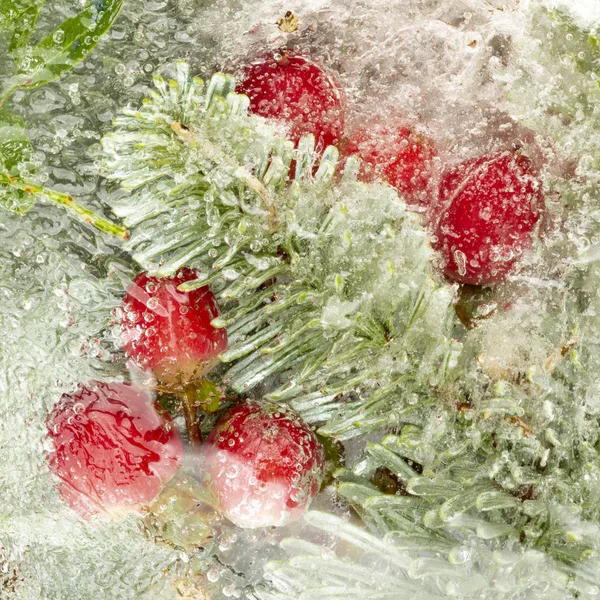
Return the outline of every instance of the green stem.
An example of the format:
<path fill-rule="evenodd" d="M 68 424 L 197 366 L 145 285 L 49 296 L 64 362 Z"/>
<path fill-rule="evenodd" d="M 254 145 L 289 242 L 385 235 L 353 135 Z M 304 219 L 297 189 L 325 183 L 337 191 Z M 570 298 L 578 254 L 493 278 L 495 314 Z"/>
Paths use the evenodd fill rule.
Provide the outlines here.
<path fill-rule="evenodd" d="M 179 394 L 178 394 L 181 401 L 187 430 L 191 445 L 196 451 L 202 446 L 202 437 L 199 425 L 197 410 L 195 404 L 196 402 L 195 385 L 189 385 Z"/>
<path fill-rule="evenodd" d="M 42 197 L 59 205 L 63 206 L 78 216 L 84 222 L 92 225 L 103 232 L 117 237 L 125 241 L 129 236 L 129 232 L 124 228 L 80 205 L 69 195 L 45 188 L 37 184 L 23 180 L 19 177 L 9 175 L 5 173 L 0 173 L 0 184 L 4 184 L 16 189 L 29 193 L 35 196 Z"/>

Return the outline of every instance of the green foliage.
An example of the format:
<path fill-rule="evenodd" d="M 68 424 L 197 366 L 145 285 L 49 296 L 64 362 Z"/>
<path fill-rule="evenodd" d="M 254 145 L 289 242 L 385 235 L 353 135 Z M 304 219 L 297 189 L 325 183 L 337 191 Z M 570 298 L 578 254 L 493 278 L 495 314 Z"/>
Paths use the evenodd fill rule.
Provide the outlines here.
<path fill-rule="evenodd" d="M 600 66 L 598 62 L 600 55 L 600 47 L 598 33 L 582 30 L 565 12 L 548 10 L 543 12 L 538 18 L 537 27 L 550 25 L 552 31 L 551 44 L 553 53 L 568 58 L 574 62 L 581 73 L 593 76 L 596 80 L 600 79 Z"/>
<path fill-rule="evenodd" d="M 41 0 L 33 2 L 26 0 L 0 0 L 0 28 L 13 34 L 8 49 L 15 56 L 16 72 L 0 74 L 0 87 L 4 88 L 4 94 L 0 99 L 0 107 L 4 104 L 13 92 L 18 88 L 32 89 L 54 81 L 84 59 L 110 27 L 118 15 L 123 5 L 124 0 L 94 0 L 82 12 L 60 24 L 55 30 L 36 44 L 28 46 L 30 38 L 33 33 L 39 12 L 43 5 Z"/>
<path fill-rule="evenodd" d="M 33 148 L 25 132 L 24 125 L 21 119 L 4 111 L 0 110 L 0 169 L 8 175 L 15 176 L 19 174 L 20 166 L 30 161 Z M 13 212 L 20 213 L 26 212 L 32 205 L 35 199 L 32 195 L 24 191 L 6 187 L 0 187 L 0 206 Z"/>
<path fill-rule="evenodd" d="M 42 0 L 0 0 L 0 30 L 9 32 L 11 37 L 7 50 L 13 55 L 16 73 L 0 73 L 0 180 L 0 207 L 15 213 L 25 213 L 33 206 L 36 196 L 42 197 L 66 207 L 84 221 L 92 224 L 105 232 L 125 238 L 127 233 L 124 229 L 80 206 L 69 196 L 50 190 L 46 190 L 22 177 L 30 177 L 29 163 L 32 157 L 33 149 L 22 120 L 2 108 L 16 89 L 33 89 L 54 81 L 84 59 L 110 27 L 120 12 L 124 0 L 95 0 L 79 14 L 65 21 L 50 34 L 35 45 L 29 45 L 42 4 Z"/>
<path fill-rule="evenodd" d="M 29 0 L 3 0 L 0 3 L 0 26 L 3 29 L 12 29 L 19 19 L 23 12 L 27 11 L 34 4 Z"/>
<path fill-rule="evenodd" d="M 11 53 L 20 48 L 28 44 L 41 8 L 43 4 L 43 0 L 37 0 L 33 2 L 29 0 L 22 1 L 4 0 L 0 4 L 0 29 L 6 29 L 13 32 L 8 48 Z"/>
<path fill-rule="evenodd" d="M 36 88 L 58 79 L 63 73 L 69 70 L 84 59 L 110 27 L 118 15 L 125 0 L 94 0 L 88 7 L 74 17 L 63 22 L 50 34 L 35 45 L 25 51 L 16 75 L 16 80 L 20 87 L 28 89 Z"/>
<path fill-rule="evenodd" d="M 356 182 L 351 163 L 339 183 L 333 182 L 338 151 L 329 147 L 315 166 L 312 137 L 304 137 L 297 152 L 260 118 L 246 115 L 247 98 L 230 92 L 234 86 L 230 76 L 214 75 L 203 95 L 201 82 L 189 78 L 187 64 L 177 65 L 177 79 L 168 83 L 155 77 L 157 92 L 138 110 L 127 109 L 115 121 L 115 130 L 102 140 L 105 174 L 131 193 L 113 207 L 133 232 L 125 247 L 144 268 L 168 276 L 185 264 L 198 269 L 199 279 L 181 286 L 186 289 L 211 284 L 224 311 L 213 325 L 228 328 L 229 346 L 220 359 L 229 366 L 222 380 L 238 393 L 246 393 L 269 379 L 273 384 L 268 398 L 289 403 L 309 421 L 323 424 L 321 433 L 340 439 L 355 437 L 411 410 L 401 398 L 443 379 L 447 362 L 454 349 L 448 337 L 453 289 L 435 283 L 430 272 L 430 250 L 423 227 L 389 186 Z M 292 183 L 286 181 L 292 157 L 298 162 Z"/>

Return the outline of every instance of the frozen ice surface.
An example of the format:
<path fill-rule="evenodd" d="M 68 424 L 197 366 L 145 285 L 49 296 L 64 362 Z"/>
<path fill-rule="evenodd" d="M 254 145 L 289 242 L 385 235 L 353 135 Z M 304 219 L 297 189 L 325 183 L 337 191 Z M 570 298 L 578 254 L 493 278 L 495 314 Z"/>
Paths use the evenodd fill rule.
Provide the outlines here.
<path fill-rule="evenodd" d="M 119 376 L 118 365 L 112 360 L 110 322 L 112 309 L 117 303 L 130 271 L 112 248 L 52 207 L 40 206 L 24 218 L 3 213 L 0 225 L 0 292 L 2 300 L 0 314 L 0 443 L 2 450 L 0 469 L 0 544 L 3 568 L 15 575 L 5 583 L 0 595 L 7 598 L 31 599 L 124 598 L 152 597 L 165 586 L 159 574 L 174 564 L 175 554 L 148 543 L 135 520 L 111 523 L 83 523 L 58 498 L 53 477 L 47 467 L 46 454 L 50 449 L 45 433 L 45 417 L 63 392 L 71 391 L 78 381 Z"/>
<path fill-rule="evenodd" d="M 516 0 L 358 0 L 148 1 L 130 0 L 112 30 L 87 59 L 58 82 L 35 91 L 17 92 L 7 107 L 24 117 L 39 160 L 41 181 L 92 206 L 109 193 L 85 153 L 108 128 L 121 105 L 137 105 L 149 87 L 152 75 L 177 59 L 187 59 L 203 77 L 218 69 L 237 69 L 244 61 L 285 44 L 309 52 L 338 73 L 351 101 L 368 112 L 402 110 L 403 117 L 421 120 L 437 137 L 444 159 L 457 160 L 509 143 L 515 136 L 526 143 L 531 140 L 515 120 L 553 138 L 562 156 L 575 161 L 580 179 L 563 191 L 574 203 L 592 193 L 589 183 L 597 166 L 598 134 L 588 116 L 598 111 L 578 105 L 577 93 L 587 74 L 577 73 L 573 56 L 558 62 L 541 37 L 550 31 L 530 33 L 539 5 Z M 111 314 L 133 269 L 112 243 L 75 222 L 53 206 L 40 205 L 22 218 L 0 212 L 0 506 L 0 598 L 31 600 L 175 598 L 172 581 L 182 557 L 176 552 L 149 542 L 136 521 L 80 523 L 60 501 L 46 464 L 45 417 L 62 393 L 84 379 L 123 376 L 123 365 L 112 358 Z M 518 373 L 533 364 L 541 368 L 554 350 L 569 339 L 569 324 L 562 319 L 565 311 L 547 283 L 561 278 L 561 269 L 550 269 L 534 295 L 536 314 L 518 302 L 512 313 L 493 319 L 468 340 L 491 368 Z M 215 552 L 219 559 L 206 575 L 216 597 L 244 597 L 246 585 L 259 583 L 262 563 L 279 552 L 272 534 L 230 531 Z M 586 265 L 600 257 L 597 211 L 587 215 L 575 212 L 554 247 L 559 257 L 552 266 L 565 266 L 568 249 L 575 248 Z M 577 22 L 593 28 L 600 18 L 599 0 L 562 1 L 551 5 L 571 11 Z M 80 7 L 76 2 L 59 2 L 41 15 L 41 27 L 48 30 Z M 300 15 L 300 31 L 287 37 L 274 24 L 289 9 Z M 563 119 L 549 118 L 545 108 L 563 102 L 571 112 Z M 591 323 L 595 323 L 600 310 L 596 294 L 587 312 Z M 583 283 L 590 291 L 597 289 L 597 274 L 587 274 Z M 557 317 L 551 329 L 541 315 L 549 306 Z M 525 322 L 531 335 L 514 343 Z M 0 56 L 0 67 L 9 60 Z"/>

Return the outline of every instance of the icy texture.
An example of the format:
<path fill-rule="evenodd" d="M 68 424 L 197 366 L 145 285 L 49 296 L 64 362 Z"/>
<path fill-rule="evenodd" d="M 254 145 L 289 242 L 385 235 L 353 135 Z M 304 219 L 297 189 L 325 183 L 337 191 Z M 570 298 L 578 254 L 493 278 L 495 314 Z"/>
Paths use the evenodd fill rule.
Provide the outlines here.
<path fill-rule="evenodd" d="M 0 361 L 0 444 L 2 448 L 0 499 L 3 514 L 0 518 L 0 544 L 9 569 L 18 569 L 21 578 L 15 584 L 16 598 L 65 600 L 85 597 L 106 598 L 138 598 L 165 586 L 160 573 L 174 562 L 175 555 L 147 541 L 135 520 L 110 523 L 83 523 L 59 500 L 55 480 L 48 470 L 46 454 L 51 448 L 46 437 L 45 421 L 49 412 L 62 393 L 73 389 L 77 382 L 118 375 L 110 350 L 113 344 L 109 328 L 111 312 L 122 292 L 121 278 L 128 278 L 130 270 L 114 256 L 114 251 L 54 209 L 41 207 L 26 217 L 2 215 L 0 242 L 0 276 L 2 297 Z M 94 250 L 95 257 L 85 250 L 85 245 Z M 9 594 L 11 584 L 1 593 Z"/>
<path fill-rule="evenodd" d="M 59 82 L 32 92 L 17 92 L 6 107 L 25 117 L 40 166 L 41 180 L 93 206 L 109 195 L 84 152 L 107 131 L 122 105 L 137 106 L 150 85 L 150 75 L 179 58 L 192 61 L 192 72 L 206 76 L 215 70 L 232 69 L 282 42 L 308 50 L 339 74 L 351 100 L 368 111 L 400 107 L 437 135 L 444 160 L 457 161 L 517 141 L 532 149 L 532 137 L 523 124 L 538 132 L 537 143 L 551 160 L 544 171 L 548 194 L 549 207 L 566 222 L 551 231 L 518 281 L 531 287 L 524 296 L 469 333 L 457 326 L 465 351 L 448 357 L 449 375 L 434 395 L 405 395 L 406 409 L 395 416 L 397 439 L 373 433 L 364 456 L 360 445 L 348 446 L 348 455 L 358 454 L 364 461 L 349 461 L 353 471 L 339 474 L 339 488 L 372 528 L 374 535 L 349 529 L 333 517 L 312 517 L 312 524 L 351 543 L 338 548 L 341 563 L 331 556 L 329 537 L 283 544 L 294 556 L 289 562 L 269 564 L 266 575 L 279 595 L 256 594 L 266 598 L 366 598 L 375 586 L 379 598 L 397 598 L 402 585 L 415 598 L 567 598 L 575 589 L 583 599 L 597 597 L 600 461 L 598 453 L 600 302 L 598 298 L 599 223 L 597 190 L 599 150 L 597 48 L 591 37 L 559 14 L 550 15 L 535 2 L 471 0 L 386 2 L 300 1 L 291 6 L 283 2 L 131 2 L 108 35 L 85 61 Z M 179 555 L 148 542 L 135 519 L 119 523 L 79 524 L 59 500 L 45 461 L 44 421 L 53 404 L 82 379 L 124 376 L 123 364 L 111 364 L 112 335 L 103 333 L 133 271 L 112 247 L 55 210 L 41 205 L 22 219 L 0 213 L 0 358 L 0 445 L 4 451 L 0 463 L 0 583 L 7 598 L 174 598 L 170 569 Z M 260 580 L 262 539 L 241 536 L 224 541 L 218 553 L 245 572 L 232 583 L 232 571 L 222 565 L 206 574 L 216 597 L 242 597 L 245 583 Z M 420 503 L 415 513 L 403 495 L 382 496 L 367 480 L 381 466 L 401 474 Z M 425 557 L 383 547 L 381 537 L 404 528 L 427 548 Z M 334 298 L 322 305 L 322 321 L 329 327 L 342 327 L 356 306 Z M 59 3 L 40 17 L 46 32 L 77 9 L 76 4 Z M 596 2 L 562 3 L 563 8 L 576 8 L 576 23 L 595 28 Z M 289 8 L 300 14 L 300 31 L 286 39 L 274 22 Z M 432 310 L 431 321 L 443 313 L 455 290 L 445 286 Z M 317 421 L 331 418 L 318 397 L 303 407 Z M 443 480 L 438 487 L 414 472 L 415 461 Z M 357 416 L 350 411 L 345 424 L 352 438 Z M 390 534 L 389 543 L 409 543 L 398 534 Z M 120 265 L 110 277 L 107 256 Z M 525 546 L 512 527 L 524 527 Z M 386 423 L 381 420 L 360 425 L 366 429 Z M 248 539 L 257 549 L 247 554 Z M 272 539 L 263 544 L 274 554 Z M 0 66 L 10 60 L 0 52 Z"/>
<path fill-rule="evenodd" d="M 303 136 L 298 149 L 292 185 L 285 183 L 292 156 L 291 147 L 259 118 L 246 115 L 247 97 L 230 92 L 235 86 L 231 76 L 214 75 L 203 92 L 202 81 L 189 79 L 187 63 L 178 63 L 175 80 L 155 79 L 156 90 L 140 110 L 125 109 L 115 122 L 116 130 L 102 139 L 102 165 L 106 177 L 119 182 L 128 195 L 115 194 L 114 210 L 133 231 L 125 246 L 144 268 L 169 276 L 185 262 L 198 270 L 198 281 L 182 284 L 185 289 L 211 284 L 224 311 L 212 324 L 228 329 L 229 344 L 220 361 L 231 365 L 222 380 L 238 393 L 249 392 L 272 377 L 268 397 L 289 403 L 309 422 L 325 423 L 320 433 L 347 439 L 381 426 L 407 408 L 405 397 L 425 386 L 439 383 L 455 351 L 449 333 L 453 288 L 434 282 L 430 261 L 432 254 L 424 228 L 390 186 L 357 182 L 351 160 L 340 177 L 336 148 L 329 147 L 314 167 L 313 136 Z"/>

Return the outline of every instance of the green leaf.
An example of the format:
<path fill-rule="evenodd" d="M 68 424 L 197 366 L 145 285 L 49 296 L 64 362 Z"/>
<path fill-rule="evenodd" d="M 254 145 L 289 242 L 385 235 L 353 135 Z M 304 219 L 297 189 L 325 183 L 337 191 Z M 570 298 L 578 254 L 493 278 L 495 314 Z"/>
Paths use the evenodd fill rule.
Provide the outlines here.
<path fill-rule="evenodd" d="M 31 143 L 25 131 L 24 124 L 20 118 L 8 112 L 0 110 L 0 165 L 3 170 L 11 174 L 18 174 L 17 167 L 19 163 L 26 162 L 31 159 L 32 149 Z"/>
<path fill-rule="evenodd" d="M 222 393 L 218 386 L 212 382 L 206 379 L 203 379 L 195 386 L 195 402 L 204 413 L 209 414 L 216 412 L 221 404 L 222 397 Z"/>
<path fill-rule="evenodd" d="M 43 3 L 41 2 L 34 2 L 25 7 L 16 17 L 12 28 L 13 34 L 8 49 L 10 53 L 27 45 L 32 33 L 35 28 L 35 24 L 39 15 L 40 9 Z"/>
<path fill-rule="evenodd" d="M 0 28 L 7 29 L 12 29 L 17 22 L 21 14 L 33 5 L 36 4 L 35 0 L 32 3 L 32 0 L 0 0 Z"/>
<path fill-rule="evenodd" d="M 103 34 L 110 28 L 123 6 L 124 0 L 94 0 L 88 7 L 76 16 L 66 20 L 53 32 L 30 49 L 24 56 L 17 77 L 18 84 L 22 87 L 29 89 L 41 86 L 57 79 L 64 73 L 83 60 L 98 42 Z"/>
<path fill-rule="evenodd" d="M 29 139 L 25 131 L 23 122 L 16 116 L 0 110 L 0 169 L 7 175 L 18 175 L 20 164 L 28 162 L 31 158 L 33 150 Z M 21 214 L 30 209 L 35 200 L 33 195 L 24 191 L 5 186 L 0 186 L 0 206 L 9 211 Z"/>

